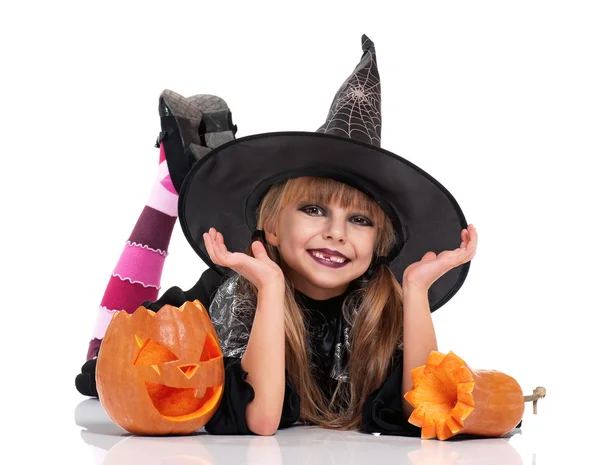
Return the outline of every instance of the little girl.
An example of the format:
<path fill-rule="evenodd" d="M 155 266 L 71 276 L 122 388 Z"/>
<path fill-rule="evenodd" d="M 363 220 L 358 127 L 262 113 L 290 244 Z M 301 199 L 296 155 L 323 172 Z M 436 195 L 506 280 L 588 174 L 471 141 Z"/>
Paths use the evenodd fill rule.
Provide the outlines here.
<path fill-rule="evenodd" d="M 421 431 L 407 422 L 412 407 L 402 398 L 412 385 L 410 370 L 425 363 L 430 352 L 438 349 L 430 313 L 446 303 L 461 287 L 477 247 L 477 232 L 467 223 L 456 201 L 440 183 L 410 162 L 380 148 L 380 86 L 373 43 L 363 35 L 363 58 L 338 91 L 325 124 L 315 133 L 291 132 L 260 134 L 215 145 L 208 156 L 194 148 L 180 170 L 190 170 L 177 190 L 181 225 L 186 238 L 209 267 L 194 287 L 186 292 L 174 286 L 157 300 L 147 299 L 142 305 L 157 312 L 164 304 L 179 305 L 198 298 L 208 310 L 219 339 L 225 362 L 225 387 L 221 404 L 205 428 L 210 434 L 269 434 L 298 422 L 327 428 L 419 436 Z M 93 392 L 94 358 L 78 377 L 79 392 Z"/>

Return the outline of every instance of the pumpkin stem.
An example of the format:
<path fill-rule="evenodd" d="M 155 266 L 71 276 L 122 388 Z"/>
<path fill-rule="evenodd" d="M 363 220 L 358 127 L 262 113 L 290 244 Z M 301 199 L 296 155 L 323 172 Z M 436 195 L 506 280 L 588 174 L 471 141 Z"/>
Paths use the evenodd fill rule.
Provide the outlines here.
<path fill-rule="evenodd" d="M 546 397 L 546 389 L 543 387 L 538 386 L 534 390 L 533 394 L 532 395 L 524 396 L 524 402 L 534 401 L 533 402 L 533 413 L 537 415 L 537 401 L 542 398 Z"/>

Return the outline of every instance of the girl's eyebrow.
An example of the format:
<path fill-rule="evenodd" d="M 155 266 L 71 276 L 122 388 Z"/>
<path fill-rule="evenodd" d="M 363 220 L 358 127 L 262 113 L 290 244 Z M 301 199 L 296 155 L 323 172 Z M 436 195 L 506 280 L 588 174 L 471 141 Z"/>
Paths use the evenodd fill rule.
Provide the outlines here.
<path fill-rule="evenodd" d="M 330 208 L 332 202 L 320 202 L 315 199 L 308 199 L 304 198 L 306 199 L 301 199 L 297 202 L 298 206 L 313 204 L 324 206 Z M 349 207 L 348 210 L 349 212 L 370 218 L 369 212 L 367 210 L 360 207 Z"/>
<path fill-rule="evenodd" d="M 359 215 L 371 219 L 371 217 L 368 212 L 368 211 L 359 207 L 348 207 L 346 211 L 352 215 Z M 329 207 L 329 204 L 325 206 Z"/>

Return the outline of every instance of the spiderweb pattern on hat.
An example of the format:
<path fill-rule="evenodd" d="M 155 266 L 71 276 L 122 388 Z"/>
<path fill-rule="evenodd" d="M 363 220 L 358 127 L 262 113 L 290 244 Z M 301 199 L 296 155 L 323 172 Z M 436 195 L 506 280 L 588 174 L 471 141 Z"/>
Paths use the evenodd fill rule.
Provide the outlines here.
<path fill-rule="evenodd" d="M 353 72 L 340 87 L 334 98 L 326 121 L 316 132 L 332 134 L 362 141 L 380 147 L 381 143 L 381 97 L 380 78 L 377 67 L 374 43 L 364 34 L 362 40 L 363 56 Z"/>

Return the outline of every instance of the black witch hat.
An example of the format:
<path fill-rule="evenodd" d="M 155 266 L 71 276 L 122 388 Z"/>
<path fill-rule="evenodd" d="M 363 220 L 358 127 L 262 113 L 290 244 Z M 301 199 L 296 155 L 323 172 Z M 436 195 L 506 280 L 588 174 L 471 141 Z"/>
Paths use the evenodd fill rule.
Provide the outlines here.
<path fill-rule="evenodd" d="M 218 147 L 196 162 L 184 181 L 179 197 L 179 218 L 185 237 L 205 263 L 223 275 L 230 271 L 213 263 L 204 246 L 203 233 L 214 227 L 221 232 L 230 251 L 244 252 L 250 243 L 256 224 L 256 212 L 261 199 L 272 185 L 290 178 L 305 176 L 329 177 L 354 187 L 368 195 L 376 201 L 392 221 L 396 235 L 396 245 L 387 257 L 390 268 L 400 283 L 405 269 L 429 251 L 437 253 L 459 247 L 461 232 L 468 224 L 456 200 L 437 180 L 411 162 L 380 147 L 381 135 L 381 92 L 374 43 L 364 34 L 362 40 L 363 56 L 353 72 L 337 91 L 325 123 L 315 132 L 276 132 L 253 135 L 233 140 Z M 429 290 L 430 310 L 434 311 L 447 302 L 460 288 L 468 273 L 470 261 L 449 271 L 432 284 Z"/>

